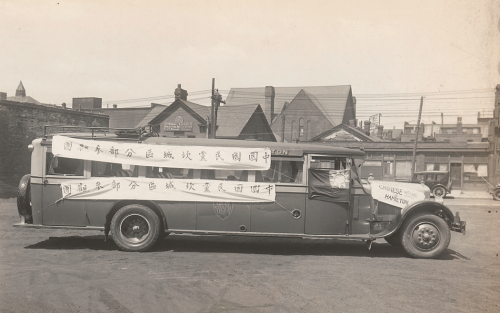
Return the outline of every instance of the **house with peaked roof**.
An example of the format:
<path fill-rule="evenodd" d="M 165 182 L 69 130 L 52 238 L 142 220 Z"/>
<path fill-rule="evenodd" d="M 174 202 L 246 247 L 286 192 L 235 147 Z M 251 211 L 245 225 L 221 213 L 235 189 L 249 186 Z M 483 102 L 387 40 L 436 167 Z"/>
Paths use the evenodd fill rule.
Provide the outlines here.
<path fill-rule="evenodd" d="M 258 88 L 231 88 L 226 101 L 226 106 L 237 106 L 252 103 L 257 103 L 261 105 L 275 135 L 282 141 L 292 142 L 297 140 L 306 141 L 342 123 L 348 124 L 350 120 L 356 120 L 355 99 L 352 95 L 351 85 L 339 86 L 285 87 L 275 87 L 269 86 Z"/>
<path fill-rule="evenodd" d="M 311 139 L 311 141 L 319 141 L 352 142 L 379 142 L 384 141 L 382 138 L 375 136 L 370 135 L 364 130 L 349 125 L 343 124 L 339 124 L 331 129 Z"/>
<path fill-rule="evenodd" d="M 187 100 L 187 92 L 179 85 L 175 92 L 175 101 L 167 107 L 160 108 L 158 105 L 135 126 L 140 127 L 147 125 L 156 125 L 156 130 L 160 136 L 171 137 L 204 138 L 208 138 L 207 128 L 211 112 L 211 107 L 200 105 Z M 236 107 L 222 106 L 218 108 L 216 138 L 233 139 L 238 139 L 243 140 L 247 139 L 269 141 L 277 141 L 265 116 L 260 104 L 247 104 Z"/>

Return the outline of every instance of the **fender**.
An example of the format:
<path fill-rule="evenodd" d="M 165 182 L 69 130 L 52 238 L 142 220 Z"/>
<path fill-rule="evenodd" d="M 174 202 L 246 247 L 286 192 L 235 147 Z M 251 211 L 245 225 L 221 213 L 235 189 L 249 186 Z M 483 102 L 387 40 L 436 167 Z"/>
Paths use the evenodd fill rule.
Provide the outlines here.
<path fill-rule="evenodd" d="M 396 226 L 386 232 L 382 232 L 376 236 L 379 237 L 386 237 L 395 233 L 399 230 L 401 226 L 407 218 L 418 213 L 427 212 L 438 216 L 445 220 L 449 227 L 452 228 L 454 217 L 452 211 L 447 207 L 443 204 L 435 201 L 424 200 L 413 203 L 401 210 L 401 212 L 393 221 Z"/>
<path fill-rule="evenodd" d="M 107 212 L 105 216 L 105 220 L 104 229 L 105 238 L 107 238 L 110 231 L 110 226 L 113 215 L 122 207 L 129 204 L 140 204 L 148 207 L 154 211 L 160 218 L 162 222 L 163 229 L 165 232 L 168 228 L 166 218 L 163 212 L 159 206 L 155 202 L 146 200 L 121 200 L 114 203 L 109 207 Z"/>

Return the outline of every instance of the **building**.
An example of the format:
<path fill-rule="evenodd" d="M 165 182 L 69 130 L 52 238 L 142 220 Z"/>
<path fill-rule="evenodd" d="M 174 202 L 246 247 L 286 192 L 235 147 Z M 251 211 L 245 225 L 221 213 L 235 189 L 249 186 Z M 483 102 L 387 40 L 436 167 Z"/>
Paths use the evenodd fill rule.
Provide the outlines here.
<path fill-rule="evenodd" d="M 356 120 L 356 101 L 352 94 L 351 85 L 337 86 L 287 87 L 276 87 L 270 86 L 255 88 L 231 88 L 226 101 L 226 106 L 236 106 L 252 104 L 260 104 L 275 136 L 281 141 L 291 142 L 298 141 L 306 141 L 340 124 L 348 124 L 350 120 Z"/>
<path fill-rule="evenodd" d="M 8 97 L 6 92 L 0 92 L 0 100 L 5 100 L 18 102 L 27 103 L 31 103 L 33 104 L 44 105 L 32 97 L 26 95 L 26 90 L 23 85 L 21 80 L 15 92 L 15 96 Z"/>
<path fill-rule="evenodd" d="M 371 172 L 376 179 L 394 181 L 410 181 L 413 156 L 414 142 L 398 140 L 390 141 L 383 138 L 383 131 L 379 132 L 380 136 L 369 136 L 367 130 L 360 134 L 360 129 L 343 125 L 337 127 L 314 138 L 309 142 L 314 143 L 321 142 L 326 145 L 346 147 L 365 150 L 366 155 L 360 176 L 366 179 Z M 489 151 L 489 142 L 465 141 L 448 142 L 426 141 L 418 142 L 416 157 L 416 171 L 429 170 L 445 170 L 450 171 L 453 183 L 454 189 L 477 190 L 487 190 Z"/>
<path fill-rule="evenodd" d="M 86 126 L 97 126 L 108 127 L 108 116 L 73 110 L 53 105 L 43 105 L 30 102 L 23 102 L 0 99 L 0 106 L 0 147 L 0 189 L 15 189 L 21 177 L 26 174 L 30 174 L 31 152 L 27 147 L 35 139 L 45 135 L 45 125 Z"/>
<path fill-rule="evenodd" d="M 160 136 L 171 137 L 202 138 L 208 138 L 208 129 L 211 112 L 210 107 L 194 103 L 187 100 L 188 93 L 179 85 L 175 92 L 175 101 L 167 107 L 155 106 L 135 127 L 142 127 L 146 125 L 155 125 L 156 129 Z M 225 105 L 218 108 L 216 138 L 247 140 L 247 139 L 269 141 L 277 141 L 265 117 L 263 110 L 259 104 L 246 104 L 233 107 Z"/>

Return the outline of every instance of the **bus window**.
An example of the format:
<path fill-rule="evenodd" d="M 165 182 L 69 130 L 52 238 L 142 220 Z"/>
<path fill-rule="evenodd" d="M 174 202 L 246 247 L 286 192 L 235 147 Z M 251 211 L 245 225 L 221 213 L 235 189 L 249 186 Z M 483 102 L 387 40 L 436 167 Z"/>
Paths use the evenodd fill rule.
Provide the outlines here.
<path fill-rule="evenodd" d="M 350 167 L 349 163 L 347 162 L 347 158 L 343 157 L 327 157 L 315 156 L 311 161 L 310 168 L 321 168 L 337 170 L 342 170 L 349 169 Z"/>
<path fill-rule="evenodd" d="M 298 158 L 283 158 L 274 158 L 271 162 L 269 170 L 263 171 L 258 171 L 259 174 L 256 175 L 256 181 L 283 183 L 302 184 L 303 178 L 303 167 L 304 163 L 302 159 Z M 261 178 L 258 177 L 260 173 Z"/>
<path fill-rule="evenodd" d="M 91 176 L 94 177 L 138 177 L 138 166 L 130 165 L 126 164 L 112 163 L 93 161 L 92 163 Z"/>
<path fill-rule="evenodd" d="M 146 172 L 146 177 L 149 178 L 167 178 L 171 179 L 174 178 L 173 174 L 167 171 L 169 170 L 165 168 L 153 167 L 147 167 Z"/>
<path fill-rule="evenodd" d="M 46 156 L 47 163 L 46 172 L 47 175 L 54 175 L 77 176 L 83 176 L 83 172 L 84 162 L 83 160 L 60 157 L 55 156 L 51 153 L 47 151 Z"/>
<path fill-rule="evenodd" d="M 239 181 L 243 171 L 241 170 L 215 170 L 215 179 L 218 180 L 224 180 L 235 181 Z"/>

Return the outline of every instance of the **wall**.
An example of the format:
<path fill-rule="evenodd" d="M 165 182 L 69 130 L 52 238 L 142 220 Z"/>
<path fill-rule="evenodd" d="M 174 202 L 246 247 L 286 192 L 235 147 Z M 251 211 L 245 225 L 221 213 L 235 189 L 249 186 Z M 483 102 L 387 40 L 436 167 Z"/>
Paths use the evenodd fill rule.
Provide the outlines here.
<path fill-rule="evenodd" d="M 284 140 L 288 142 L 292 142 L 298 139 L 302 141 L 304 140 L 308 140 L 336 126 L 331 124 L 323 114 L 309 98 L 301 99 L 296 97 L 290 104 L 284 112 L 285 116 Z M 283 120 L 283 115 L 277 118 L 271 126 L 274 133 L 281 137 L 283 132 L 282 124 Z M 299 138 L 299 124 L 300 118 L 304 118 L 304 136 Z M 307 129 L 308 121 L 310 121 L 310 129 Z M 292 134 L 292 122 L 293 124 L 293 137 Z"/>
<path fill-rule="evenodd" d="M 195 118 L 189 113 L 185 111 L 182 107 L 178 107 L 177 109 L 164 120 L 160 124 L 160 128 L 159 132 L 160 136 L 173 137 L 185 137 L 206 138 L 206 132 L 201 132 L 199 124 L 202 123 Z M 176 123 L 176 118 L 178 122 L 182 118 L 183 123 L 192 123 L 192 131 L 181 131 L 177 132 L 171 131 L 165 131 L 165 127 L 166 123 Z"/>
<path fill-rule="evenodd" d="M 31 154 L 27 147 L 35 139 L 43 136 L 44 128 L 45 125 L 61 125 L 90 126 L 98 124 L 107 128 L 109 121 L 107 116 L 92 114 L 56 107 L 39 105 L 35 104 L 1 100 L 0 103 L 0 188 L 7 188 L 6 186 L 16 186 L 23 175 L 30 173 Z"/>

